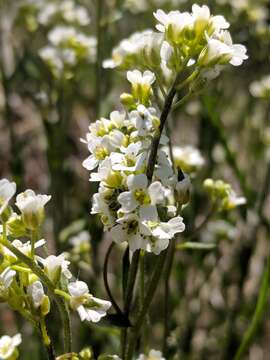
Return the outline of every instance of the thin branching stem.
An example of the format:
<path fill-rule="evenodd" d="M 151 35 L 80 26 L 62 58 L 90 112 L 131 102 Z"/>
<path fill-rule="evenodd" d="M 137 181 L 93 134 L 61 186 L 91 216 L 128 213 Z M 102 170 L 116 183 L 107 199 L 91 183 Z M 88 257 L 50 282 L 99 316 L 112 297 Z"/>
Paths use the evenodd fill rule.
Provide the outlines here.
<path fill-rule="evenodd" d="M 103 276 L 105 288 L 112 305 L 117 313 L 122 315 L 122 312 L 120 308 L 114 298 L 110 289 L 109 283 L 108 280 L 108 265 L 110 256 L 115 244 L 116 243 L 112 242 L 109 247 L 106 253 L 105 258 L 103 270 Z"/>

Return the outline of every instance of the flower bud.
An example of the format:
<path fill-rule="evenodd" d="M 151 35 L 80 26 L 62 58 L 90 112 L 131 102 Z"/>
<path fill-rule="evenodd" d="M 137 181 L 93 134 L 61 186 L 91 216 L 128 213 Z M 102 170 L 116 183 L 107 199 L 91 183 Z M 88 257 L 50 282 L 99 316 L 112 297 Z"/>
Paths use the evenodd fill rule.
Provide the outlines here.
<path fill-rule="evenodd" d="M 132 109 L 136 106 L 134 97 L 130 94 L 126 93 L 122 93 L 120 97 L 120 100 L 123 106 L 127 107 L 128 109 Z"/>
<path fill-rule="evenodd" d="M 11 213 L 13 214 L 11 215 L 7 222 L 7 226 L 8 230 L 12 235 L 14 237 L 22 237 L 26 235 L 27 231 L 27 230 L 22 220 L 21 216 L 15 213 Z"/>

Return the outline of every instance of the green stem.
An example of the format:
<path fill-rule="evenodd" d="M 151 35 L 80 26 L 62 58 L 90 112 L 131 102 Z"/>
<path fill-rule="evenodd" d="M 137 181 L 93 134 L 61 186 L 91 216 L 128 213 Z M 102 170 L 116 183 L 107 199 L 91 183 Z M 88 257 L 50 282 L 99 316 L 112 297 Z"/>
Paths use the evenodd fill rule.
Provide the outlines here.
<path fill-rule="evenodd" d="M 164 322 L 164 326 L 163 345 L 163 355 L 165 355 L 167 351 L 167 340 L 169 333 L 169 309 L 170 287 L 170 277 L 172 269 L 173 262 L 175 251 L 176 242 L 173 238 L 169 246 L 168 252 L 167 259 L 164 271 L 165 280 L 164 289 L 164 319 L 163 317 Z"/>
<path fill-rule="evenodd" d="M 159 283 L 166 257 L 167 251 L 163 251 L 158 257 L 156 262 L 154 271 L 151 279 L 149 285 L 148 283 L 146 295 L 144 300 L 142 308 L 139 313 L 134 326 L 131 330 L 130 338 L 127 349 L 125 360 L 131 360 L 133 356 L 135 345 L 140 333 L 140 331 L 145 319 L 145 317 L 148 311 L 154 296 Z"/>
<path fill-rule="evenodd" d="M 64 352 L 71 352 L 71 332 L 69 314 L 65 304 L 62 299 L 54 295 L 55 287 L 51 281 L 45 274 L 41 268 L 36 264 L 34 260 L 27 256 L 19 250 L 8 241 L 6 237 L 6 224 L 3 224 L 3 236 L 0 241 L 1 244 L 8 249 L 19 259 L 29 267 L 33 272 L 33 273 L 37 275 L 43 283 L 48 289 L 54 298 L 57 305 L 61 314 L 64 330 Z"/>
<path fill-rule="evenodd" d="M 124 294 L 124 314 L 125 314 L 127 318 L 129 318 L 129 314 L 132 302 L 133 295 L 135 284 L 138 268 L 140 255 L 140 251 L 138 249 L 133 255 L 129 272 L 128 277 L 127 286 L 126 290 Z M 127 339 L 127 333 L 128 329 L 125 327 L 122 331 L 121 335 L 122 351 L 122 356 L 123 360 L 125 360 L 125 356 Z"/>
<path fill-rule="evenodd" d="M 35 244 L 37 240 L 37 232 L 36 230 L 32 230 L 31 235 L 31 258 L 34 259 L 35 253 Z"/>
<path fill-rule="evenodd" d="M 144 297 L 145 289 L 144 290 L 145 282 L 145 252 L 143 251 L 141 251 L 140 258 L 140 265 L 139 263 L 140 269 L 140 294 L 140 308 L 142 309 Z"/>
<path fill-rule="evenodd" d="M 168 116 L 171 109 L 174 98 L 176 93 L 176 89 L 175 87 L 177 83 L 178 79 L 178 77 L 177 76 L 165 100 L 164 106 L 160 118 L 160 123 L 159 128 L 156 132 L 154 136 L 152 141 L 150 154 L 149 156 L 147 169 L 146 174 L 149 181 L 153 180 L 152 179 L 153 174 L 156 161 L 157 154 L 161 136 L 163 130 Z"/>
<path fill-rule="evenodd" d="M 267 298 L 269 290 L 270 278 L 270 256 L 268 256 L 267 263 L 263 274 L 262 281 L 256 306 L 254 314 L 250 324 L 244 335 L 243 339 L 233 360 L 239 360 L 243 357 L 247 350 L 249 346 L 252 342 L 256 334 L 261 321 L 264 314 L 265 307 L 267 302 Z"/>

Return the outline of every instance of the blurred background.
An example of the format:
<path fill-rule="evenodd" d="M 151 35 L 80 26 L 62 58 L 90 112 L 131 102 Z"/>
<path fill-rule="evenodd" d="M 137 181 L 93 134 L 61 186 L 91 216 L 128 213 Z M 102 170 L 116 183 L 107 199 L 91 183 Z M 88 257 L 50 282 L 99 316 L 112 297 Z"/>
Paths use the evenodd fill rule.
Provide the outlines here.
<path fill-rule="evenodd" d="M 184 209 L 183 216 L 188 228 L 180 239 L 218 243 L 214 250 L 201 252 L 189 250 L 178 251 L 175 256 L 171 281 L 169 340 L 167 344 L 162 344 L 163 332 L 163 320 L 160 309 L 164 302 L 164 285 L 160 286 L 150 313 L 147 336 L 152 348 L 163 349 L 167 359 L 232 359 L 254 311 L 265 265 L 270 252 L 270 66 L 270 6 L 267 0 L 206 0 L 198 3 L 209 5 L 212 14 L 223 14 L 230 23 L 234 42 L 244 44 L 248 50 L 249 59 L 239 68 L 230 67 L 211 83 L 203 93 L 173 115 L 173 127 L 172 142 L 174 146 L 186 147 L 181 162 L 192 177 L 193 189 L 190 205 Z M 47 214 L 44 233 L 50 252 L 56 254 L 67 251 L 75 273 L 88 283 L 90 290 L 99 297 L 106 298 L 102 277 L 104 257 L 110 243 L 98 218 L 90 214 L 92 196 L 96 190 L 95 184 L 88 181 L 89 175 L 81 163 L 87 156 L 87 147 L 79 139 L 85 137 L 89 124 L 101 116 L 108 117 L 111 110 L 120 109 L 119 95 L 128 89 L 124 71 L 102 68 L 103 60 L 110 58 L 113 48 L 123 39 L 138 31 L 155 27 L 155 21 L 152 14 L 156 9 L 190 11 L 193 2 L 182 0 L 96 0 L 0 0 L 0 177 L 16 180 L 18 192 L 30 188 L 38 192 L 52 195 Z M 118 353 L 120 329 L 105 320 L 98 326 L 83 324 L 75 317 L 73 321 L 74 343 L 75 351 L 89 344 L 96 356 L 99 352 Z M 247 205 L 231 212 L 208 216 L 210 206 L 202 184 L 207 177 L 229 181 L 239 194 L 246 197 Z M 0 303 L 0 335 L 22 332 L 23 338 L 20 359 L 44 359 L 43 349 L 31 326 Z M 268 305 L 246 359 L 261 360 L 270 358 L 270 332 L 269 307 Z M 121 304 L 121 258 L 125 248 L 112 254 L 109 277 L 112 289 Z M 191 230 L 206 220 L 205 224 L 198 233 L 193 234 Z M 52 320 L 51 331 L 59 338 L 59 330 Z M 145 264 L 151 270 L 151 254 Z M 190 156 L 196 156 L 192 167 Z"/>

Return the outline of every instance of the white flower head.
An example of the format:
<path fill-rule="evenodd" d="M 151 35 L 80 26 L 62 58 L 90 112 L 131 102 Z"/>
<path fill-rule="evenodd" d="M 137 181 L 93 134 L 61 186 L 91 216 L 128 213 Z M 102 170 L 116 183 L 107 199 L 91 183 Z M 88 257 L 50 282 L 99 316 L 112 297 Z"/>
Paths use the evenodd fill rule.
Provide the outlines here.
<path fill-rule="evenodd" d="M 7 206 L 10 200 L 14 195 L 16 192 L 16 184 L 15 182 L 11 182 L 6 179 L 1 179 L 0 182 L 0 216 Z"/>
<path fill-rule="evenodd" d="M 45 259 L 39 258 L 40 262 L 44 265 L 44 270 L 47 275 L 53 283 L 57 283 L 60 279 L 61 274 L 63 274 L 67 279 L 71 279 L 72 275 L 68 268 L 70 264 L 70 262 L 65 259 L 67 255 L 63 253 L 58 256 L 52 255 L 49 256 Z"/>
<path fill-rule="evenodd" d="M 44 217 L 44 208 L 45 206 L 51 198 L 51 196 L 38 194 L 36 195 L 33 190 L 28 189 L 24 192 L 17 195 L 16 200 L 16 205 L 20 210 L 22 214 L 22 218 L 26 226 L 31 229 L 40 226 L 43 221 Z"/>
<path fill-rule="evenodd" d="M 154 83 L 155 79 L 155 74 L 150 71 L 147 70 L 142 73 L 142 72 L 138 70 L 134 70 L 132 71 L 128 71 L 127 74 L 127 78 L 129 82 L 133 85 L 139 84 L 143 85 L 150 86 Z"/>
<path fill-rule="evenodd" d="M 138 206 L 149 205 L 149 204 L 154 205 L 164 202 L 165 192 L 163 187 L 159 181 L 153 182 L 148 188 L 148 180 L 145 174 L 133 175 L 134 174 L 127 176 L 127 184 L 129 191 L 124 192 L 119 195 L 118 200 L 121 205 L 121 209 L 124 213 L 131 212 L 137 208 Z"/>
<path fill-rule="evenodd" d="M 16 334 L 16 335 L 12 337 L 5 335 L 0 338 L 0 359 L 6 360 L 13 359 L 13 356 L 15 360 L 18 356 L 18 352 L 17 348 L 19 344 L 20 345 L 22 341 L 21 336 L 21 334 Z"/>
<path fill-rule="evenodd" d="M 183 34 L 186 29 L 190 29 L 193 24 L 193 18 L 191 14 L 187 12 L 182 13 L 179 11 L 171 11 L 167 14 L 162 10 L 158 9 L 155 13 L 154 11 L 154 17 L 160 22 L 156 26 L 157 30 L 165 34 L 166 40 L 171 44 L 177 44 L 181 43 Z"/>
<path fill-rule="evenodd" d="M 68 291 L 71 296 L 70 303 L 71 308 L 77 311 L 82 321 L 86 320 L 87 321 L 96 322 L 100 321 L 100 319 L 106 315 L 107 310 L 111 307 L 111 302 L 103 300 L 93 297 L 89 292 L 88 286 L 85 282 L 81 281 L 76 281 L 68 284 Z"/>
<path fill-rule="evenodd" d="M 248 57 L 246 54 L 247 51 L 245 46 L 240 44 L 232 44 L 232 40 L 229 31 L 222 31 L 218 36 L 218 38 L 208 38 L 207 45 L 200 55 L 198 61 L 201 66 L 213 66 L 218 64 L 223 65 L 229 63 L 234 66 L 238 66 L 242 64 Z"/>

